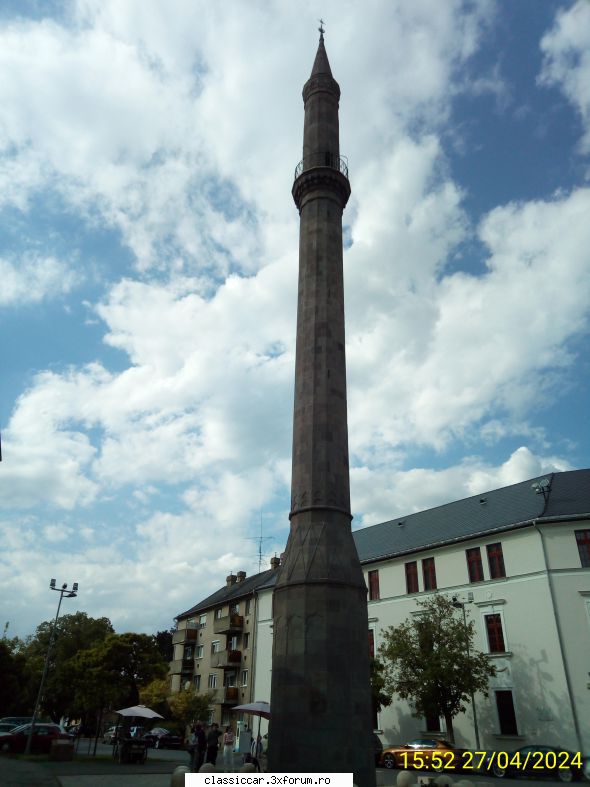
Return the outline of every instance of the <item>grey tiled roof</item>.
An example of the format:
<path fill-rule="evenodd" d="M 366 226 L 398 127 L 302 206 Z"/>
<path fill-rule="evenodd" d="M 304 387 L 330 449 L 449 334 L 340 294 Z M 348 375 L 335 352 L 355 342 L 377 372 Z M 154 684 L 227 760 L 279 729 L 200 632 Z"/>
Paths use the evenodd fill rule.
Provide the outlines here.
<path fill-rule="evenodd" d="M 492 534 L 520 527 L 538 518 L 555 517 L 590 514 L 590 470 L 573 471 L 549 474 L 423 511 L 357 530 L 353 534 L 360 560 L 364 563 L 417 551 L 430 549 L 446 544 Z M 539 482 L 548 479 L 547 503 L 543 494 L 536 493 L 532 485 Z"/>
<path fill-rule="evenodd" d="M 534 519 L 542 519 L 590 516 L 590 469 L 585 469 L 544 475 L 513 485 L 484 493 L 354 531 L 353 535 L 361 563 L 369 563 L 382 559 L 433 548 L 459 541 L 488 536 L 527 525 Z M 228 587 L 224 587 L 177 617 L 183 618 L 198 612 L 250 594 L 255 590 L 274 586 L 278 572 L 271 569 Z M 546 479 L 550 483 L 545 496 L 535 491 L 533 485 Z"/>
<path fill-rule="evenodd" d="M 177 619 L 184 618 L 211 608 L 211 607 L 220 606 L 231 601 L 246 597 L 252 594 L 254 590 L 265 584 L 273 575 L 277 573 L 276 570 L 270 569 L 247 578 L 230 586 L 225 586 L 220 589 L 188 610 L 178 615 Z"/>

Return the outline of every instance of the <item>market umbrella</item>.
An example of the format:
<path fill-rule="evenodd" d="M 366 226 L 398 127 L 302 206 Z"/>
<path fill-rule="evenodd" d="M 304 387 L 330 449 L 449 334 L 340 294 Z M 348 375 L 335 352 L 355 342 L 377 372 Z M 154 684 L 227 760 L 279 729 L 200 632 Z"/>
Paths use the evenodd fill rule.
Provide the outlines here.
<path fill-rule="evenodd" d="M 122 716 L 129 717 L 154 718 L 164 718 L 160 714 L 143 705 L 137 705 L 115 711 L 115 712 Z"/>
<path fill-rule="evenodd" d="M 162 718 L 164 717 L 144 705 L 137 705 L 115 711 L 118 715 L 125 717 L 148 718 Z M 117 733 L 119 729 L 119 719 L 117 722 Z M 113 738 L 113 745 L 115 745 L 115 741 Z"/>
<path fill-rule="evenodd" d="M 240 711 L 259 717 L 258 731 L 258 735 L 260 735 L 261 718 L 270 719 L 270 704 L 265 701 L 254 701 L 256 702 L 235 706 L 234 706 L 233 710 Z"/>

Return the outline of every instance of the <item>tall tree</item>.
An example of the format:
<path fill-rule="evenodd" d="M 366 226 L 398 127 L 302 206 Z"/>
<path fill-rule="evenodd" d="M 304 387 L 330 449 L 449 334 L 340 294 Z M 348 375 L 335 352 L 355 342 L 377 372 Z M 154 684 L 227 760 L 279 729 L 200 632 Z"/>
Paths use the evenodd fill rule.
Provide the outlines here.
<path fill-rule="evenodd" d="M 438 715 L 444 717 L 448 736 L 454 742 L 453 718 L 459 713 L 465 711 L 472 694 L 480 691 L 487 697 L 489 678 L 495 675 L 495 669 L 486 655 L 473 648 L 474 628 L 473 620 L 466 623 L 449 598 L 440 594 L 435 594 L 426 600 L 417 602 L 420 612 L 400 625 L 383 631 L 383 641 L 379 648 L 379 654 L 385 670 L 385 690 L 408 701 L 416 716 Z"/>
<path fill-rule="evenodd" d="M 165 661 L 168 662 L 172 661 L 173 657 L 173 630 L 165 630 L 159 631 L 155 634 L 155 639 L 159 649 Z"/>
<path fill-rule="evenodd" d="M 105 709 L 115 710 L 119 708 L 138 704 L 142 688 L 165 675 L 167 671 L 167 664 L 163 659 L 153 636 L 132 633 L 118 634 L 108 634 L 105 640 L 80 652 L 70 661 L 71 673 L 71 680 L 75 695 L 74 701 L 79 715 L 85 718 L 100 718 Z"/>
<path fill-rule="evenodd" d="M 37 627 L 36 633 L 28 642 L 24 652 L 27 662 L 27 668 L 33 683 L 38 686 L 41 676 L 45 659 L 49 653 L 48 669 L 41 709 L 57 722 L 65 715 L 75 715 L 77 710 L 75 699 L 76 690 L 71 675 L 71 661 L 77 653 L 104 641 L 107 636 L 114 631 L 109 618 L 92 618 L 82 611 L 69 615 L 63 615 L 58 621 L 54 631 L 54 621 L 44 622 Z"/>
<path fill-rule="evenodd" d="M 10 639 L 4 638 L 0 640 L 0 717 L 7 715 L 21 715 L 28 711 L 33 702 L 31 693 L 28 689 L 28 682 L 26 678 L 26 662 L 22 650 L 23 643 L 17 638 Z"/>

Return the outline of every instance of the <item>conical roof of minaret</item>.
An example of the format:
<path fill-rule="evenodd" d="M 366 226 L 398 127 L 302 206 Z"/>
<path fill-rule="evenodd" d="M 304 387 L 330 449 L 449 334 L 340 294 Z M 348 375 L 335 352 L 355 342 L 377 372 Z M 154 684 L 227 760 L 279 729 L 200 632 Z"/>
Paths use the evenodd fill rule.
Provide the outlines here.
<path fill-rule="evenodd" d="M 311 73 L 311 77 L 321 74 L 325 74 L 332 76 L 331 70 L 324 44 L 324 40 L 323 33 L 321 33 L 318 48 Z"/>

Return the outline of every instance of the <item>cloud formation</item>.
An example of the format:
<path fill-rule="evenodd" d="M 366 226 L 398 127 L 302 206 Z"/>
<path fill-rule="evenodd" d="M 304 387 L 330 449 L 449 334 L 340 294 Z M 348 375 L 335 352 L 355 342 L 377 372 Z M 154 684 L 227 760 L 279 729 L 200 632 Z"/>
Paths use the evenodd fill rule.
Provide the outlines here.
<path fill-rule="evenodd" d="M 42 303 L 45 309 L 86 306 L 78 356 L 12 372 L 23 377 L 17 393 L 4 399 L 3 462 L 0 468 L 0 535 L 6 545 L 0 564 L 0 590 L 27 579 L 17 610 L 24 633 L 49 616 L 44 578 L 60 572 L 81 584 L 80 603 L 89 614 L 110 616 L 117 627 L 153 631 L 218 587 L 230 570 L 258 570 L 256 539 L 263 525 L 265 559 L 284 548 L 288 527 L 298 239 L 297 213 L 289 194 L 301 146 L 303 110 L 300 94 L 314 58 L 316 23 L 311 5 L 176 2 L 173 15 L 159 3 L 77 0 L 55 17 L 11 19 L 0 24 L 0 212 L 29 229 L 0 250 L 1 304 L 13 313 L 26 304 Z M 349 422 L 355 526 L 366 525 L 553 470 L 572 468 L 580 454 L 569 433 L 539 417 L 578 384 L 579 344 L 588 333 L 588 266 L 590 193 L 582 178 L 563 178 L 560 191 L 507 201 L 475 216 L 456 156 L 463 123 L 458 98 L 488 117 L 502 115 L 513 86 L 499 51 L 483 60 L 484 45 L 503 11 L 496 3 L 426 0 L 420 3 L 384 2 L 362 11 L 328 2 L 334 21 L 325 37 L 332 67 L 341 87 L 341 142 L 349 161 L 353 194 L 344 216 Z M 586 55 L 578 18 L 586 9 L 578 3 L 550 20 L 542 40 L 527 41 L 545 60 L 529 89 L 547 97 L 558 86 L 587 126 Z M 62 257 L 49 249 L 58 235 L 72 253 Z M 47 250 L 31 253 L 31 237 L 46 237 Z M 100 341 L 85 351 L 90 322 Z M 54 223 L 46 235 L 41 207 Z M 95 243 L 100 233 L 109 234 L 109 247 Z M 152 613 L 145 619 L 146 593 Z"/>

